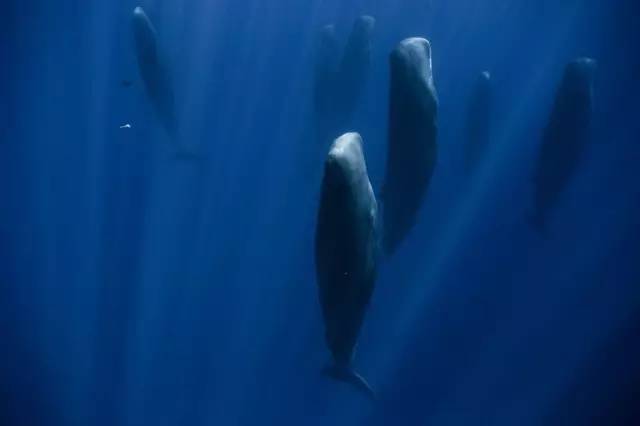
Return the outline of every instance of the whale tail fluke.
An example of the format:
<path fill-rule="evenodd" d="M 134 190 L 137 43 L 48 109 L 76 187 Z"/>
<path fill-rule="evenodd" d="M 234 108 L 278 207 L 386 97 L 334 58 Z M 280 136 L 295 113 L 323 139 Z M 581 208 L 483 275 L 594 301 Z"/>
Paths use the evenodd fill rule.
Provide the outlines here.
<path fill-rule="evenodd" d="M 336 364 L 333 364 L 323 369 L 323 374 L 335 380 L 350 384 L 356 388 L 359 391 L 365 395 L 371 400 L 375 400 L 376 396 L 374 391 L 366 380 L 349 366 L 344 366 Z"/>

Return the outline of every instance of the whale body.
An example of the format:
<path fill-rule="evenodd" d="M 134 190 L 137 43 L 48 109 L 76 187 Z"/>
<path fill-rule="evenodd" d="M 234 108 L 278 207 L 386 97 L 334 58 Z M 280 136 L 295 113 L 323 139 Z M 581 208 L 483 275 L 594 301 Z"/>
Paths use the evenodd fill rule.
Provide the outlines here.
<path fill-rule="evenodd" d="M 314 73 L 313 98 L 313 105 L 316 125 L 319 139 L 325 139 L 331 130 L 338 126 L 334 123 L 336 116 L 333 109 L 335 104 L 335 95 L 334 90 L 338 73 L 338 68 L 340 60 L 340 46 L 334 25 L 328 25 L 322 28 L 316 47 L 316 53 Z"/>
<path fill-rule="evenodd" d="M 554 103 L 547 126 L 544 131 L 534 175 L 534 205 L 531 220 L 533 226 L 539 230 L 545 230 L 549 210 L 554 207 L 579 165 L 581 158 L 590 139 L 590 135 L 593 106 L 593 84 L 596 66 L 595 60 L 588 58 L 579 58 L 572 61 L 566 66 L 563 77 L 556 94 Z"/>
<path fill-rule="evenodd" d="M 136 56 L 140 74 L 144 83 L 145 89 L 154 109 L 166 131 L 173 137 L 176 130 L 176 123 L 174 101 L 174 93 L 167 67 L 163 62 L 161 53 L 158 46 L 156 30 L 149 18 L 141 7 L 135 7 L 132 16 L 132 25 Z"/>
<path fill-rule="evenodd" d="M 472 173 L 478 166 L 484 157 L 489 146 L 490 138 L 491 102 L 491 77 L 489 71 L 484 71 L 479 75 L 472 93 L 467 113 L 466 133 L 465 161 L 467 173 Z"/>
<path fill-rule="evenodd" d="M 343 130 L 350 123 L 362 97 L 362 93 L 368 79 L 371 59 L 372 39 L 376 21 L 373 17 L 365 15 L 358 18 L 354 23 L 346 45 L 340 66 L 336 90 L 337 100 L 335 107 L 340 118 L 339 131 Z"/>
<path fill-rule="evenodd" d="M 390 55 L 389 123 L 386 171 L 382 192 L 384 232 L 384 246 L 386 254 L 392 254 L 414 225 L 418 211 L 427 192 L 436 165 L 438 152 L 437 141 L 437 126 L 438 98 L 433 79 L 430 42 L 423 38 L 410 38 L 402 41 Z"/>
<path fill-rule="evenodd" d="M 331 147 L 325 163 L 317 222 L 315 245 L 316 275 L 325 328 L 326 343 L 332 354 L 333 363 L 323 371 L 327 376 L 351 384 L 369 396 L 373 397 L 373 392 L 367 382 L 352 369 L 352 362 L 358 338 L 374 288 L 377 274 L 377 235 L 376 230 L 377 204 L 368 175 L 362 148 L 362 139 L 358 133 L 347 133 L 335 140 Z"/>
<path fill-rule="evenodd" d="M 343 132 L 349 127 L 360 100 L 369 75 L 373 31 L 375 27 L 375 18 L 364 15 L 355 20 L 343 53 L 333 25 L 327 25 L 321 31 L 316 51 L 315 78 L 313 89 L 314 97 L 314 111 L 317 130 L 317 139 L 323 142 L 331 140 Z"/>

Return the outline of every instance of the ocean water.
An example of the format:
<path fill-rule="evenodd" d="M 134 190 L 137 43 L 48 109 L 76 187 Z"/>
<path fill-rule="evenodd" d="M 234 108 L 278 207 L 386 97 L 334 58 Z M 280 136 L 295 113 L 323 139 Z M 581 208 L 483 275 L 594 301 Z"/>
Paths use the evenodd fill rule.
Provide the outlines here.
<path fill-rule="evenodd" d="M 640 108 L 640 4 L 634 0 L 138 0 L 4 0 L 0 22 L 0 420 L 1 426 L 147 425 L 640 425 Z M 329 145 L 315 137 L 313 105 L 314 61 L 319 29 L 332 22 L 341 41 L 346 39 L 354 20 L 363 13 L 376 17 L 369 75 L 348 128 L 361 133 L 372 186 L 379 193 L 385 176 L 390 52 L 405 37 L 420 36 L 431 40 L 434 79 L 438 94 L 438 163 L 415 225 L 394 254 L 381 258 L 375 290 L 361 332 L 354 365 L 378 393 L 375 402 L 320 373 L 331 357 L 326 347 L 314 267 L 314 236 L 323 164 Z M 567 62 L 584 55 L 597 60 L 591 139 L 541 234 L 527 222 L 534 194 L 533 176 L 542 139 Z M 153 108 L 138 67 L 130 16 L 141 5 L 155 26 L 175 93 L 178 132 L 171 138 Z M 477 74 L 486 69 L 492 76 L 491 138 L 486 153 L 472 175 L 465 171 L 466 114 Z"/>

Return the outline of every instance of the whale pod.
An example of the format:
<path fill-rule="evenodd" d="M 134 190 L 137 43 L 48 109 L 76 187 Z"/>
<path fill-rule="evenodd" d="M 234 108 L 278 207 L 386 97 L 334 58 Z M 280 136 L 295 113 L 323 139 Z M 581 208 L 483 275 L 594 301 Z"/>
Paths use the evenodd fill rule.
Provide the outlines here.
<path fill-rule="evenodd" d="M 557 91 L 548 123 L 544 131 L 534 174 L 534 204 L 531 222 L 534 227 L 541 231 L 545 229 L 548 215 L 550 210 L 557 202 L 561 194 L 577 169 L 584 151 L 590 139 L 593 104 L 593 85 L 596 67 L 596 61 L 590 58 L 579 58 L 572 61 L 566 66 L 562 80 Z"/>
<path fill-rule="evenodd" d="M 174 107 L 174 93 L 167 67 L 163 62 L 161 53 L 158 46 L 156 30 L 151 21 L 142 8 L 138 6 L 134 10 L 132 16 L 132 28 L 134 37 L 135 51 L 139 69 L 147 94 L 165 130 L 173 137 L 176 130 L 176 121 Z"/>
<path fill-rule="evenodd" d="M 429 41 L 423 38 L 410 38 L 402 41 L 390 55 L 389 123 L 386 171 L 382 192 L 384 232 L 384 246 L 386 254 L 392 254 L 414 225 L 418 211 L 426 194 L 436 165 L 438 152 L 437 141 L 437 123 L 438 99 L 432 73 L 431 47 Z"/>
<path fill-rule="evenodd" d="M 377 274 L 377 238 L 376 234 L 377 204 L 367 172 L 360 135 L 356 133 L 347 133 L 335 140 L 331 147 L 325 163 L 317 221 L 315 248 L 316 275 L 325 328 L 326 343 L 333 356 L 333 363 L 324 370 L 325 375 L 349 383 L 369 396 L 373 396 L 373 392 L 365 380 L 352 369 L 352 362 L 357 341 L 374 288 Z"/>

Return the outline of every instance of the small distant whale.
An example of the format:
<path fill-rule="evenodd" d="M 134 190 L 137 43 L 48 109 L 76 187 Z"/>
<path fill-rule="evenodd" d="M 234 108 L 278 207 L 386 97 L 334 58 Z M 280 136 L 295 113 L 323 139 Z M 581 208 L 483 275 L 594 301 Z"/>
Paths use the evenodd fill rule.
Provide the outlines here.
<path fill-rule="evenodd" d="M 322 30 L 320 36 L 316 54 L 314 90 L 314 110 L 319 141 L 330 140 L 347 130 L 359 103 L 369 74 L 372 38 L 375 25 L 375 18 L 365 15 L 356 19 L 342 54 L 334 25 L 327 25 Z"/>
<path fill-rule="evenodd" d="M 357 341 L 374 288 L 377 275 L 377 238 L 376 234 L 377 204 L 368 176 L 360 135 L 356 133 L 347 133 L 338 138 L 332 145 L 325 163 L 317 224 L 315 246 L 316 274 L 325 328 L 326 342 L 333 356 L 334 363 L 323 371 L 325 375 L 349 383 L 370 397 L 374 398 L 374 393 L 366 381 L 352 369 L 352 361 Z"/>
<path fill-rule="evenodd" d="M 596 67 L 596 61 L 590 58 L 579 58 L 572 61 L 566 66 L 563 78 L 558 89 L 549 121 L 544 132 L 534 175 L 535 192 L 533 213 L 530 219 L 533 226 L 540 231 L 545 231 L 549 211 L 556 203 L 561 193 L 567 186 L 571 178 L 577 169 L 583 153 L 590 139 L 590 135 L 593 106 L 593 86 Z"/>
<path fill-rule="evenodd" d="M 471 174 L 477 167 L 482 160 L 489 146 L 490 138 L 491 102 L 491 77 L 489 71 L 484 71 L 479 75 L 472 93 L 467 113 L 465 159 L 467 173 Z"/>
<path fill-rule="evenodd" d="M 339 101 L 334 105 L 341 120 L 340 126 L 345 127 L 349 125 L 361 99 L 364 88 L 368 79 L 371 59 L 372 39 L 376 21 L 373 17 L 364 15 L 358 18 L 354 23 L 345 48 L 339 71 L 336 92 Z"/>
<path fill-rule="evenodd" d="M 148 96 L 163 126 L 171 137 L 175 136 L 176 126 L 176 120 L 174 108 L 174 93 L 166 65 L 163 61 L 158 46 L 156 29 L 142 8 L 138 6 L 134 9 L 132 17 L 132 24 L 137 60 L 141 76 Z"/>
<path fill-rule="evenodd" d="M 334 111 L 335 105 L 335 88 L 338 71 L 338 67 L 340 55 L 340 48 L 334 25 L 328 25 L 322 28 L 317 44 L 314 74 L 313 101 L 314 113 L 319 139 L 325 139 L 333 128 L 338 126 L 333 122 L 336 121 L 336 115 Z"/>
<path fill-rule="evenodd" d="M 425 196 L 435 169 L 438 155 L 437 138 L 438 129 L 437 125 L 438 99 L 432 72 L 431 47 L 429 41 L 423 38 L 409 38 L 402 41 L 390 56 L 390 79 L 388 149 L 386 173 L 382 191 L 384 232 L 383 243 L 386 254 L 392 254 L 414 225 L 418 211 Z"/>

